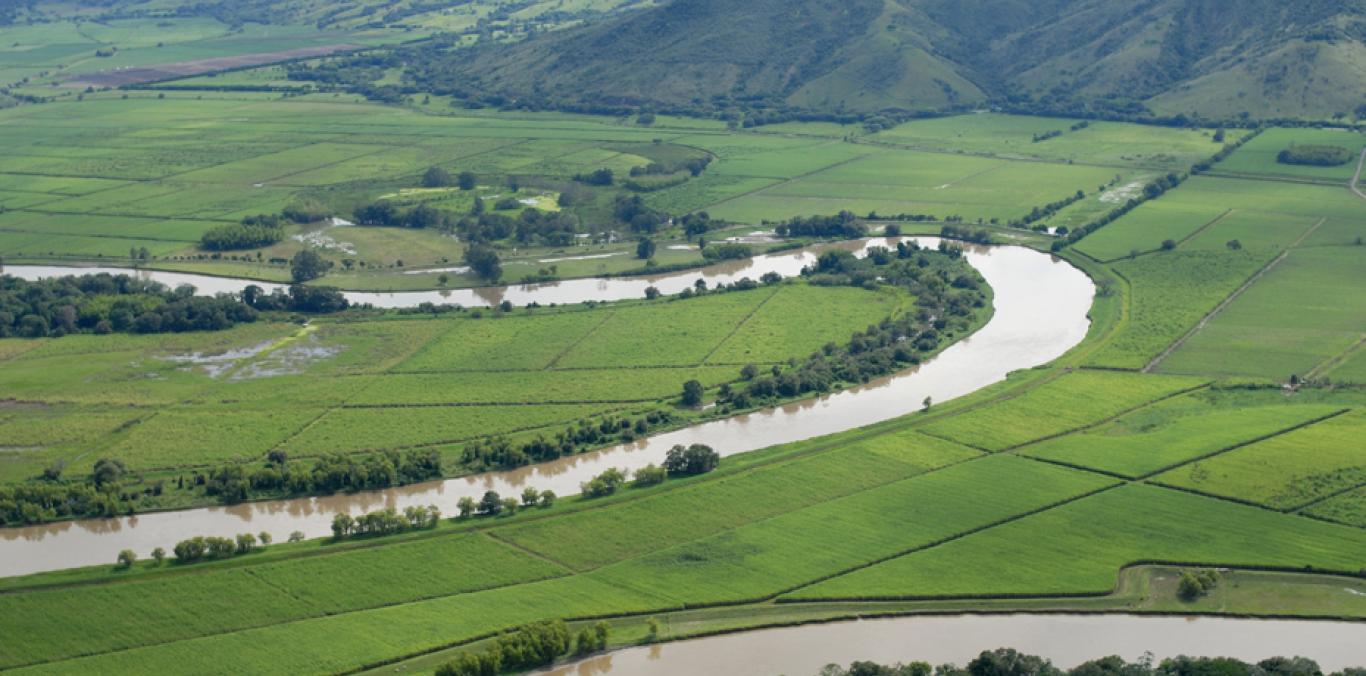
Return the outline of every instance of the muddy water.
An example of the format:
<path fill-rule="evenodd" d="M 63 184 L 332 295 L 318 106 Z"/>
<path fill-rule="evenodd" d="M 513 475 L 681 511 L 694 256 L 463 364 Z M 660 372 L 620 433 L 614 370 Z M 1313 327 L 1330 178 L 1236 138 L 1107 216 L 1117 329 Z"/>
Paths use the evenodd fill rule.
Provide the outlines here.
<path fill-rule="evenodd" d="M 1272 656 L 1305 656 L 1317 661 L 1325 672 L 1366 665 L 1366 623 L 1136 616 L 1126 615 L 967 615 L 963 616 L 925 616 L 837 623 L 758 631 L 622 650 L 535 674 L 551 676 L 589 676 L 609 674 L 640 676 L 688 676 L 699 674 L 814 676 L 825 664 L 869 660 L 884 663 L 924 661 L 933 665 L 952 663 L 963 666 L 982 651 L 1006 646 L 1051 659 L 1057 667 L 1071 668 L 1089 660 L 1116 654 L 1132 662 L 1150 650 L 1156 660 L 1182 655 L 1229 656 L 1253 663 Z"/>
<path fill-rule="evenodd" d="M 996 314 L 984 328 L 917 368 L 837 393 L 747 415 L 702 424 L 628 444 L 515 470 L 440 481 L 381 491 L 187 510 L 114 519 L 97 519 L 0 530 L 0 576 L 109 562 L 125 547 L 143 555 L 194 535 L 227 536 L 242 532 L 269 531 L 278 541 L 297 529 L 312 537 L 330 534 L 330 520 L 339 510 L 355 514 L 387 507 L 436 504 L 448 515 L 456 512 L 457 499 L 494 490 L 506 496 L 519 494 L 526 485 L 564 495 L 579 493 L 579 484 L 610 467 L 634 469 L 662 461 L 668 448 L 676 444 L 706 443 L 725 456 L 830 434 L 918 411 L 927 395 L 938 403 L 964 395 L 1003 379 L 1009 372 L 1050 362 L 1081 341 L 1089 328 L 1088 312 L 1095 290 L 1084 273 L 1048 255 L 1020 247 L 977 248 L 966 253 L 995 291 Z M 721 281 L 773 271 L 792 275 L 815 254 L 808 251 L 766 258 L 766 262 L 740 262 L 724 271 L 712 270 L 710 279 Z M 884 239 L 844 245 L 853 248 L 888 244 Z M 591 284 L 648 284 L 644 281 L 613 280 Z M 690 279 L 678 279 L 680 290 L 698 276 L 693 272 Z"/>
<path fill-rule="evenodd" d="M 346 292 L 345 296 L 354 303 L 364 303 L 383 308 L 413 307 L 422 303 L 455 304 L 467 307 L 490 307 L 509 301 L 518 307 L 534 302 L 541 305 L 578 303 L 589 300 L 608 301 L 643 298 L 646 288 L 653 286 L 666 294 L 678 293 L 702 278 L 710 287 L 720 283 L 730 284 L 746 277 L 756 280 L 766 272 L 775 272 L 785 277 L 799 275 L 801 268 L 814 262 L 820 251 L 833 247 L 850 248 L 861 246 L 857 241 L 826 245 L 727 262 L 697 270 L 627 278 L 586 278 L 539 284 L 484 288 L 402 292 Z M 286 286 L 247 279 L 128 268 L 25 265 L 4 265 L 2 273 L 30 280 L 49 277 L 78 274 L 131 274 L 143 279 L 158 281 L 173 288 L 185 284 L 194 286 L 198 294 L 238 293 L 251 284 L 269 291 Z"/>

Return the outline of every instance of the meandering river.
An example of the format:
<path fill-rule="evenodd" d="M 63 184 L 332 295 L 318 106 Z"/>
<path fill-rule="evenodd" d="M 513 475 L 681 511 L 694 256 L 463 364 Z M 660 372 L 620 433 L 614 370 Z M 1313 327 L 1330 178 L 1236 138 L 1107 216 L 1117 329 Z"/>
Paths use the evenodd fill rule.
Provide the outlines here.
<path fill-rule="evenodd" d="M 230 536 L 243 532 L 270 532 L 278 541 L 297 530 L 312 538 L 329 534 L 331 520 L 337 512 L 361 513 L 388 507 L 434 504 L 452 515 L 461 496 L 479 497 L 487 490 L 517 496 L 526 485 L 564 495 L 579 493 L 579 484 L 611 467 L 631 470 L 662 461 L 667 450 L 675 444 L 707 443 L 724 456 L 826 435 L 909 414 L 919 409 L 926 396 L 943 403 L 1004 379 L 1009 372 L 1051 362 L 1081 341 L 1087 332 L 1094 287 L 1087 276 L 1067 263 L 1026 247 L 970 247 L 965 256 L 995 290 L 995 314 L 985 327 L 918 367 L 867 384 L 817 398 L 695 426 L 626 444 L 507 472 L 495 472 L 384 490 L 193 509 L 110 519 L 88 519 L 0 530 L 0 577 L 114 561 L 117 551 L 130 548 L 142 555 L 196 535 Z M 874 239 L 763 256 L 703 270 L 648 278 L 584 280 L 503 289 L 382 294 L 348 293 L 351 300 L 389 307 L 410 306 L 429 301 L 479 305 L 510 300 L 518 304 L 637 298 L 652 284 L 667 294 L 683 290 L 700 278 L 713 285 L 771 272 L 793 276 L 829 246 L 857 250 L 894 244 L 896 240 Z M 238 290 L 254 282 L 143 270 L 139 274 L 170 284 L 190 283 L 202 293 Z M 30 278 L 92 271 L 40 266 L 5 266 L 5 273 Z"/>

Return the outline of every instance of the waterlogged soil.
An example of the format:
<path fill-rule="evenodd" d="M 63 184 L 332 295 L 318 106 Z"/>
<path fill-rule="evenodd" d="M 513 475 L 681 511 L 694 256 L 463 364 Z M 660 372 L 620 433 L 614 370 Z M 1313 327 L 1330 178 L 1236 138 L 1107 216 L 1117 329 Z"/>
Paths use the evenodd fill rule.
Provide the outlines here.
<path fill-rule="evenodd" d="M 355 514 L 381 509 L 433 504 L 452 514 L 460 497 L 480 498 L 487 490 L 515 496 L 528 486 L 562 495 L 578 494 L 580 484 L 612 467 L 627 471 L 662 462 L 668 449 L 677 444 L 707 443 L 724 456 L 836 433 L 919 411 L 926 396 L 943 403 L 1004 379 L 1010 372 L 1049 363 L 1080 342 L 1087 333 L 1094 287 L 1087 276 L 1066 262 L 1027 248 L 1007 247 L 971 247 L 965 254 L 994 290 L 995 313 L 985 327 L 916 368 L 829 395 L 694 426 L 625 444 L 506 472 L 494 472 L 377 491 L 186 510 L 112 519 L 91 519 L 0 530 L 0 577 L 109 562 L 120 549 L 131 549 L 142 555 L 195 535 L 220 536 L 266 531 L 280 538 L 296 530 L 311 538 L 329 534 L 332 517 L 339 512 Z M 698 278 L 729 282 L 771 271 L 792 276 L 829 246 L 861 251 L 873 246 L 895 246 L 895 240 L 871 239 L 749 259 L 691 274 L 655 277 L 652 282 L 667 293 L 680 291 Z M 642 295 L 649 281 L 608 279 L 553 284 L 554 296 L 567 302 Z M 412 300 L 425 294 L 391 294 Z M 504 289 L 498 294 L 537 293 Z M 920 238 L 921 244 L 934 245 L 937 240 Z M 569 297 L 571 290 L 587 292 Z"/>

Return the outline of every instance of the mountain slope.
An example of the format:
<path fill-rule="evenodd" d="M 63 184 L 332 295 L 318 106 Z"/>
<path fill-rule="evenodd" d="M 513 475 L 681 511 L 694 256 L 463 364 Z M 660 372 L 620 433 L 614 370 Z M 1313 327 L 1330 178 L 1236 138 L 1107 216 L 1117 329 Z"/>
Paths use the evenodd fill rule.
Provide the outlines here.
<path fill-rule="evenodd" d="M 466 91 L 573 105 L 652 105 L 703 109 L 791 107 L 828 113 L 932 109 L 1005 101 L 1025 108 L 1175 114 L 1325 117 L 1338 112 L 1350 113 L 1366 101 L 1362 76 L 1366 71 L 1366 0 L 988 0 L 676 0 L 587 27 L 542 36 L 522 44 L 455 53 L 419 67 L 421 83 L 458 80 Z"/>

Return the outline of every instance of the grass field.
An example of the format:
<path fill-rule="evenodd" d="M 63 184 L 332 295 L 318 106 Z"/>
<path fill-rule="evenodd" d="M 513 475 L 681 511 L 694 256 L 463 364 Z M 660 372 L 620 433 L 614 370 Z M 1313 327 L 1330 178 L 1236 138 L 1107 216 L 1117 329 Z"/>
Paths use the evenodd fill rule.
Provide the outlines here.
<path fill-rule="evenodd" d="M 799 358 L 912 307 L 904 294 L 790 284 L 741 292 L 592 309 L 521 311 L 504 316 L 322 321 L 303 331 L 292 325 L 261 323 L 212 334 L 75 336 L 44 341 L 2 340 L 17 347 L 0 374 L 0 391 L 28 402 L 32 409 L 0 410 L 0 447 L 16 449 L 0 454 L 0 475 L 9 480 L 32 477 L 56 461 L 83 466 L 95 455 L 119 458 L 135 469 L 167 471 L 263 457 L 270 449 L 285 448 L 292 457 L 458 443 L 494 435 L 535 430 L 557 431 L 569 423 L 612 411 L 672 408 L 684 382 L 695 378 L 710 387 L 738 380 L 741 365 Z M 444 453 L 459 454 L 459 447 L 443 447 Z"/>
<path fill-rule="evenodd" d="M 1290 178 L 1300 180 L 1310 180 L 1342 184 L 1353 178 L 1359 153 L 1366 145 L 1366 139 L 1359 134 L 1344 130 L 1275 128 L 1266 130 L 1215 167 L 1215 171 L 1243 175 Z M 1338 146 L 1351 151 L 1352 161 L 1336 167 L 1323 167 L 1288 164 L 1277 162 L 1277 155 L 1282 151 L 1296 145 Z"/>
<path fill-rule="evenodd" d="M 1190 564 L 1246 565 L 1253 563 L 1293 568 L 1307 567 L 1354 572 L 1366 554 L 1366 532 L 1309 521 L 1264 510 L 1145 485 L 1131 485 L 1096 495 L 922 552 L 915 553 L 793 593 L 787 598 L 809 600 L 836 598 L 899 598 L 969 595 L 1015 595 L 1104 594 L 1114 587 L 1119 567 L 1139 561 L 1166 561 Z M 999 565 L 1003 561 L 1030 561 L 1030 565 Z"/>
<path fill-rule="evenodd" d="M 1342 410 L 1330 404 L 1276 401 L 1281 396 L 1239 396 L 1233 393 L 1203 391 L 1198 393 L 1168 400 L 1122 416 L 1106 424 L 1080 432 L 1026 446 L 1019 451 L 1028 456 L 1112 473 L 1132 478 L 1150 475 L 1163 469 L 1271 435 L 1277 434 Z"/>
<path fill-rule="evenodd" d="M 1118 263 L 1113 267 L 1131 284 L 1129 322 L 1090 360 L 1096 366 L 1133 369 L 1141 368 L 1180 338 L 1201 319 L 1241 286 L 1273 257 L 1270 253 L 1244 250 L 1235 252 L 1181 251 L 1162 252 Z"/>
<path fill-rule="evenodd" d="M 1355 413 L 1337 417 L 1159 475 L 1154 480 L 1165 484 L 1261 504 L 1276 509 L 1291 510 L 1350 489 L 1366 484 L 1366 449 L 1360 444 L 1366 431 L 1366 416 Z"/>
<path fill-rule="evenodd" d="M 1001 404 L 933 423 L 925 427 L 926 433 L 985 450 L 1000 451 L 1032 441 L 1101 422 L 1128 410 L 1200 385 L 1198 379 L 1138 377 L 1124 374 L 1098 371 L 1081 371 L 1066 375 Z"/>
<path fill-rule="evenodd" d="M 595 499 L 561 496 L 555 506 L 497 518 L 445 519 L 432 530 L 385 537 L 283 543 L 225 561 L 63 571 L 0 581 L 0 668 L 23 673 L 348 673 L 373 668 L 432 670 L 438 657 L 523 622 L 608 617 L 622 642 L 643 640 L 645 617 L 693 617 L 697 627 L 728 628 L 827 618 L 831 599 L 927 599 L 904 609 L 1058 609 L 1363 615 L 1338 592 L 1357 579 L 1292 576 L 1309 568 L 1359 576 L 1366 551 L 1362 392 L 1352 387 L 1276 387 L 1291 373 L 1366 383 L 1361 300 L 1363 205 L 1331 173 L 1280 174 L 1266 159 L 1283 142 L 1306 143 L 1333 132 L 1271 130 L 1215 169 L 1245 178 L 1196 176 L 1061 253 L 1101 281 L 1087 340 L 1053 364 L 1017 373 L 981 392 L 874 426 L 725 458 L 715 472 Z M 727 132 L 722 121 L 661 117 L 649 128 L 627 118 L 450 108 L 446 99 L 389 108 L 341 96 L 169 91 L 114 93 L 0 111 L 0 255 L 11 260 L 126 260 L 129 247 L 148 247 L 155 267 L 285 277 L 280 263 L 191 258 L 203 230 L 307 196 L 347 209 L 388 194 L 407 201 L 427 166 L 480 173 L 476 190 L 424 193 L 457 211 L 502 194 L 510 176 L 547 205 L 575 186 L 572 174 L 611 167 L 619 176 L 648 161 L 712 156 L 703 175 L 641 197 L 675 215 L 696 210 L 747 223 L 849 210 L 1008 220 L 1082 189 L 1089 197 L 1057 223 L 1080 221 L 1160 172 L 1182 170 L 1218 150 L 1211 131 L 986 114 L 914 121 L 877 134 L 820 122 Z M 738 380 L 741 366 L 787 364 L 915 306 L 906 294 L 795 282 L 691 299 L 407 316 L 369 314 L 244 325 L 222 333 L 0 339 L 0 481 L 28 480 L 65 461 L 68 478 L 83 476 L 98 457 L 120 458 L 147 483 L 283 449 L 294 460 L 337 452 L 433 448 L 456 473 L 465 443 L 492 436 L 551 436 L 579 419 L 667 410 L 680 425 L 715 416 L 675 404 L 684 380 L 710 387 Z M 431 288 L 438 273 L 404 273 L 456 264 L 465 244 L 435 232 L 341 226 L 306 232 L 263 251 L 266 260 L 316 245 L 357 265 L 323 279 L 356 288 Z M 591 245 L 503 247 L 509 278 L 559 262 L 562 277 L 634 268 L 634 234 L 610 222 L 615 187 L 565 207 L 583 218 Z M 1150 562 L 1273 569 L 1229 574 L 1249 584 L 1188 605 L 1175 600 L 1172 569 L 1125 568 Z M 487 8 L 481 3 L 410 17 L 419 26 L 474 26 Z M 526 6 L 527 13 L 610 9 L 614 0 Z M 1287 255 L 1202 327 L 1199 322 L 1282 253 Z M 183 25 L 176 41 L 211 43 L 217 27 Z M 218 82 L 276 83 L 278 69 L 228 75 Z M 133 23 L 90 27 L 109 40 L 132 40 Z M 691 251 L 660 255 L 660 264 L 697 262 Z M 164 507 L 187 506 L 189 493 L 170 489 Z M 41 57 L 62 60 L 81 51 L 71 45 Z M 1172 347 L 1153 374 L 1137 372 Z M 851 603 L 839 612 L 863 614 L 873 606 Z M 560 262 L 586 251 L 609 258 Z M 68 45 L 55 23 L 48 44 Z"/>
<path fill-rule="evenodd" d="M 1366 247 L 1309 247 L 1292 251 L 1286 259 L 1227 308 L 1220 315 L 1163 363 L 1162 371 L 1177 373 L 1205 373 L 1284 380 L 1295 374 L 1306 374 L 1330 359 L 1347 351 L 1366 333 L 1366 295 L 1348 291 L 1366 286 Z"/>

